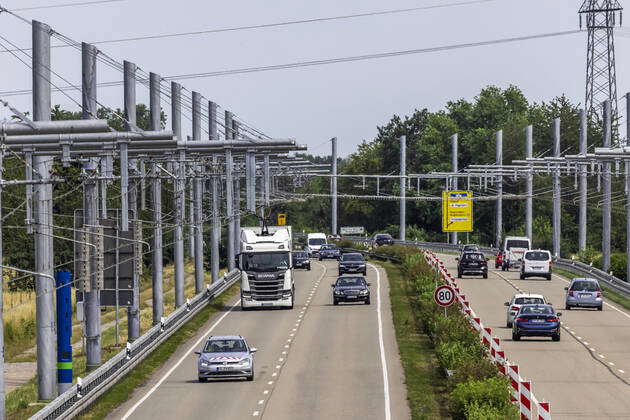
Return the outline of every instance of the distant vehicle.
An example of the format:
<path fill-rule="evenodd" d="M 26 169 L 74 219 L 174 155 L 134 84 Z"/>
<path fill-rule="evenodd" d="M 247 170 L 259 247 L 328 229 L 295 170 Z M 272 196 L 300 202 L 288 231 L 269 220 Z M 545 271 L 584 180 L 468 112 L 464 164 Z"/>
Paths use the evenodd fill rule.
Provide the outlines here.
<path fill-rule="evenodd" d="M 360 276 L 343 276 L 338 278 L 336 282 L 331 285 L 333 289 L 333 304 L 337 305 L 341 302 L 357 302 L 361 301 L 368 305 L 370 304 L 370 292 L 369 288 L 370 284 L 366 282 L 365 278 Z"/>
<path fill-rule="evenodd" d="M 537 294 L 515 294 L 512 299 L 504 304 L 507 308 L 506 325 L 509 329 L 513 326 L 513 322 L 516 315 L 520 309 L 522 305 L 529 304 L 549 304 L 545 299 L 543 295 Z"/>
<path fill-rule="evenodd" d="M 328 239 L 334 241 L 338 241 L 342 239 L 340 235 L 336 234 L 338 235 L 329 234 L 331 235 L 328 235 Z"/>
<path fill-rule="evenodd" d="M 290 226 L 271 226 L 269 227 L 242 227 L 241 232 L 241 252 L 238 266 L 241 271 L 241 306 L 243 310 L 255 307 L 282 307 L 293 308 L 295 291 L 292 263 L 292 231 Z"/>
<path fill-rule="evenodd" d="M 481 250 L 479 246 L 475 244 L 465 244 L 461 249 L 460 255 L 468 252 L 481 252 Z"/>
<path fill-rule="evenodd" d="M 254 359 L 253 354 L 258 350 L 255 348 L 250 348 L 243 336 L 210 336 L 201 351 L 194 352 L 198 355 L 198 378 L 199 382 L 205 382 L 209 379 L 226 378 L 236 378 L 243 377 L 250 381 L 254 381 Z"/>
<path fill-rule="evenodd" d="M 366 262 L 362 254 L 358 253 L 347 253 L 342 255 L 339 261 L 338 272 L 340 276 L 346 273 L 361 273 L 366 276 L 367 272 L 367 267 Z"/>
<path fill-rule="evenodd" d="M 292 253 L 293 267 L 296 268 L 303 268 L 308 270 L 309 272 L 311 269 L 311 265 L 308 253 L 304 251 L 295 251 Z"/>
<path fill-rule="evenodd" d="M 307 251 L 311 257 L 318 256 L 319 251 L 322 245 L 327 244 L 327 236 L 323 233 L 308 233 L 307 236 L 307 242 L 305 247 L 305 251 Z"/>
<path fill-rule="evenodd" d="M 590 278 L 574 278 L 568 287 L 564 287 L 567 292 L 565 306 L 568 311 L 573 307 L 586 307 L 597 308 L 597 310 L 602 311 L 603 309 L 603 298 L 601 288 L 597 280 Z"/>
<path fill-rule="evenodd" d="M 334 244 L 325 244 L 327 245 L 322 245 L 319 251 L 319 261 L 322 261 L 324 259 L 339 259 L 341 255 L 341 252 L 338 246 Z"/>
<path fill-rule="evenodd" d="M 525 336 L 530 337 L 536 336 L 551 337 L 553 341 L 560 341 L 561 331 L 561 326 L 559 318 L 561 313 L 557 313 L 551 305 L 547 304 L 543 305 L 523 305 L 517 314 L 513 324 L 512 337 L 513 341 L 519 341 L 521 337 Z"/>
<path fill-rule="evenodd" d="M 499 251 L 496 256 L 495 261 L 495 269 L 497 269 L 500 267 L 502 267 L 503 261 L 503 251 Z"/>
<path fill-rule="evenodd" d="M 380 246 L 387 245 L 392 245 L 394 244 L 394 240 L 390 234 L 376 234 L 373 238 L 372 243 L 372 247 L 376 248 Z"/>
<path fill-rule="evenodd" d="M 504 243 L 503 249 L 502 270 L 507 271 L 511 268 L 520 268 L 524 252 L 531 249 L 531 240 L 527 237 L 506 237 Z"/>
<path fill-rule="evenodd" d="M 546 250 L 531 250 L 525 252 L 522 259 L 522 265 L 520 279 L 522 280 L 528 277 L 538 276 L 546 278 L 547 280 L 551 280 L 552 272 L 552 260 L 550 251 Z"/>
<path fill-rule="evenodd" d="M 478 275 L 482 275 L 484 279 L 488 279 L 488 269 L 486 257 L 482 253 L 478 252 L 468 252 L 463 254 L 457 258 L 458 264 L 458 278 L 462 278 L 463 275 L 469 274 Z"/>

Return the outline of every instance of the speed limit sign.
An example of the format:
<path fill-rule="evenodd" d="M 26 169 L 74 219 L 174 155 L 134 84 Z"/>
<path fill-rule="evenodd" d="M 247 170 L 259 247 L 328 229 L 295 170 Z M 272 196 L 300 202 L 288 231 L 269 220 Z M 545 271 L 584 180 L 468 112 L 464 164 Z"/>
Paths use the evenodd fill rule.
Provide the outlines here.
<path fill-rule="evenodd" d="M 452 287 L 445 285 L 441 285 L 435 289 L 434 295 L 434 299 L 437 304 L 444 307 L 450 306 L 454 302 L 455 298 L 455 293 Z"/>

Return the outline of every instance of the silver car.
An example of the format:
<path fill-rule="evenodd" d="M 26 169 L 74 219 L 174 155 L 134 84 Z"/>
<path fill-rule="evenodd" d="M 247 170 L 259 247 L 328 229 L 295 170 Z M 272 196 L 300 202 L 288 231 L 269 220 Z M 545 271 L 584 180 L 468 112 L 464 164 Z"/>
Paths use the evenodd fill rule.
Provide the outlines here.
<path fill-rule="evenodd" d="M 249 347 L 245 339 L 240 336 L 211 336 L 206 342 L 202 350 L 195 352 L 198 356 L 198 376 L 199 382 L 205 382 L 209 379 L 214 378 L 239 378 L 243 377 L 252 382 L 254 378 L 254 359 L 253 355 L 258 349 Z"/>
<path fill-rule="evenodd" d="M 571 282 L 569 286 L 564 288 L 567 292 L 565 305 L 567 310 L 569 310 L 573 307 L 584 307 L 597 308 L 600 312 L 603 308 L 603 300 L 601 288 L 597 280 L 590 278 L 574 278 Z"/>
<path fill-rule="evenodd" d="M 514 320 L 516 316 L 522 305 L 540 304 L 542 305 L 551 304 L 547 302 L 543 295 L 537 294 L 522 294 L 515 294 L 509 303 L 508 301 L 503 304 L 507 307 L 506 324 L 507 328 L 512 328 Z"/>

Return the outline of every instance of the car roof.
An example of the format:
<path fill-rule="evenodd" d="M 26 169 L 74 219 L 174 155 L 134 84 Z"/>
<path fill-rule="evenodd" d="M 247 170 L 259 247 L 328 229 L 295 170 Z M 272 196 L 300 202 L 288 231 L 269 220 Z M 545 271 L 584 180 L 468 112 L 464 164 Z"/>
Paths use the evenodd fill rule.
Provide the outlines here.
<path fill-rule="evenodd" d="M 594 282 L 598 283 L 598 280 L 593 278 L 575 278 L 570 282 L 583 281 Z"/>
<path fill-rule="evenodd" d="M 521 305 L 521 309 L 523 309 L 525 307 L 549 307 L 553 308 L 554 307 L 550 304 L 547 303 L 543 304 L 525 304 Z"/>
<path fill-rule="evenodd" d="M 545 252 L 550 254 L 552 253 L 548 250 L 540 249 L 532 249 L 525 251 L 528 252 Z"/>
<path fill-rule="evenodd" d="M 512 297 L 517 298 L 528 297 L 543 298 L 544 300 L 544 296 L 540 294 L 518 293 L 520 294 L 516 294 Z"/>
<path fill-rule="evenodd" d="M 340 276 L 336 279 L 338 280 L 343 278 L 344 279 L 357 278 L 361 279 L 365 279 L 365 277 L 360 275 L 343 275 L 341 276 Z"/>
<path fill-rule="evenodd" d="M 213 340 L 231 340 L 240 339 L 245 340 L 242 336 L 236 335 L 226 335 L 222 336 L 212 336 L 208 337 L 208 341 Z"/>
<path fill-rule="evenodd" d="M 359 253 L 344 253 L 343 256 L 359 256 L 363 257 L 363 254 Z"/>

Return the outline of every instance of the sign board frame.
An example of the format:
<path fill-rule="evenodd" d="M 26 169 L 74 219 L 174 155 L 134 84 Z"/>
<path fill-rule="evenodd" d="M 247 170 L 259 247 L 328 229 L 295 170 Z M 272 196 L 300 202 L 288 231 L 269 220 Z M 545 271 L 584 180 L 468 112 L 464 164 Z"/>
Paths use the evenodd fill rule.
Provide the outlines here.
<path fill-rule="evenodd" d="M 473 232 L 473 193 L 470 191 L 442 191 L 442 232 Z"/>

